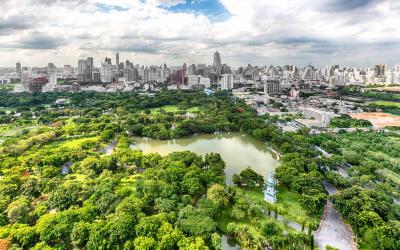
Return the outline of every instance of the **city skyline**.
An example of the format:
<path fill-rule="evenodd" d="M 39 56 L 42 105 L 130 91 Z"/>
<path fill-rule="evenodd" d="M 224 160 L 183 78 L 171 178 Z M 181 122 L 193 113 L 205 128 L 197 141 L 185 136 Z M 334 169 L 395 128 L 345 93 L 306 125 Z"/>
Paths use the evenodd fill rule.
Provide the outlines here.
<path fill-rule="evenodd" d="M 184 63 L 204 63 L 211 64 L 210 56 L 217 50 L 223 55 L 223 62 L 235 67 L 247 65 L 281 65 L 290 64 L 305 66 L 311 63 L 318 67 L 333 64 L 339 64 L 344 66 L 369 67 L 377 63 L 388 64 L 391 68 L 398 63 L 399 54 L 400 28 L 396 24 L 400 22 L 400 3 L 394 0 L 325 0 L 315 3 L 310 0 L 255 1 L 213 0 L 192 1 L 178 0 L 115 0 L 74 0 L 70 1 L 56 0 L 42 0 L 38 1 L 22 0 L 11 1 L 5 0 L 0 3 L 4 15 L 0 20 L 0 67 L 15 67 L 15 62 L 20 62 L 24 66 L 43 66 L 51 62 L 59 66 L 68 64 L 76 66 L 77 58 L 94 57 L 94 66 L 98 66 L 105 56 L 114 58 L 115 52 L 119 52 L 123 61 L 128 58 L 135 64 L 159 65 L 165 62 L 169 65 L 180 65 Z"/>

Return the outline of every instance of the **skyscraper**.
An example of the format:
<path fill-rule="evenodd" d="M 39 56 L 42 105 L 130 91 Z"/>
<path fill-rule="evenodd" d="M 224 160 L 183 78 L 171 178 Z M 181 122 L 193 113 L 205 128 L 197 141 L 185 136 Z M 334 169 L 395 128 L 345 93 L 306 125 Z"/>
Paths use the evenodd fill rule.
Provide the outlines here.
<path fill-rule="evenodd" d="M 116 62 L 117 70 L 119 70 L 119 54 L 117 51 L 116 58 Z"/>
<path fill-rule="evenodd" d="M 214 60 L 213 67 L 215 72 L 217 76 L 221 76 L 222 68 L 221 58 L 219 53 L 217 50 L 214 54 Z"/>
<path fill-rule="evenodd" d="M 388 66 L 385 64 L 378 64 L 374 66 L 375 75 L 376 77 L 380 77 L 384 76 L 388 69 Z"/>
<path fill-rule="evenodd" d="M 51 74 L 55 72 L 55 67 L 54 63 L 50 63 L 52 62 L 48 63 L 47 71 L 49 75 L 50 74 Z"/>
<path fill-rule="evenodd" d="M 86 61 L 85 77 L 85 81 L 91 82 L 93 80 L 92 76 L 93 72 L 93 57 L 88 57 Z"/>
<path fill-rule="evenodd" d="M 87 61 L 83 59 L 79 59 L 78 62 L 78 68 L 77 81 L 80 82 L 85 82 L 85 78 L 86 74 L 85 76 L 87 66 L 86 62 Z"/>
<path fill-rule="evenodd" d="M 21 67 L 21 63 L 19 62 L 17 62 L 16 65 L 16 72 L 20 74 L 22 73 Z"/>

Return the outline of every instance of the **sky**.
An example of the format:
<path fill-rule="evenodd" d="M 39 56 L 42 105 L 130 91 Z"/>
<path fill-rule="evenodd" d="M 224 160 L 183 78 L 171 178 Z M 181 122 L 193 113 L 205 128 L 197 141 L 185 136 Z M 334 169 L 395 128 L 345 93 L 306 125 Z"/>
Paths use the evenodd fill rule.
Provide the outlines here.
<path fill-rule="evenodd" d="M 311 64 L 318 66 L 337 64 L 344 66 L 369 67 L 378 63 L 385 63 L 393 66 L 400 63 L 400 0 L 394 0 L 0 0 L 0 66 L 14 66 L 18 60 L 24 66 L 44 66 L 51 61 L 61 68 L 65 63 L 76 66 L 79 58 L 94 57 L 95 65 L 99 66 L 101 61 L 108 55 L 115 62 L 115 52 L 119 52 L 121 61 L 129 60 L 135 64 L 158 65 L 165 63 L 172 65 L 207 63 L 212 64 L 214 51 L 220 51 L 222 62 L 235 67 L 247 65 L 277 65 L 294 64 L 300 66 Z"/>

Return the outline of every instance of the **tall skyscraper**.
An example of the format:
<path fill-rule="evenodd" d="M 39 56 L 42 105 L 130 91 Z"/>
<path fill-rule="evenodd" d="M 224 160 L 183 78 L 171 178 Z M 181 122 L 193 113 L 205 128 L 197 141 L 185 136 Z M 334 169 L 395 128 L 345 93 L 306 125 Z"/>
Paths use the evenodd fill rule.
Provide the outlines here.
<path fill-rule="evenodd" d="M 48 63 L 47 71 L 49 75 L 50 74 L 51 74 L 55 72 L 55 67 L 54 63 Z"/>
<path fill-rule="evenodd" d="M 215 72 L 217 76 L 221 76 L 222 68 L 221 58 L 219 53 L 217 50 L 214 54 L 214 60 L 213 67 Z"/>
<path fill-rule="evenodd" d="M 20 74 L 22 73 L 21 67 L 21 63 L 19 62 L 17 62 L 16 65 L 16 72 Z"/>
<path fill-rule="evenodd" d="M 117 70 L 119 70 L 119 54 L 117 51 L 116 58 L 116 62 Z"/>
<path fill-rule="evenodd" d="M 86 74 L 85 76 L 87 66 L 86 61 L 85 59 L 79 59 L 78 62 L 78 70 L 77 81 L 80 82 L 85 82 L 85 78 Z"/>
<path fill-rule="evenodd" d="M 85 79 L 85 81 L 91 82 L 93 80 L 92 76 L 93 72 L 93 57 L 88 57 L 86 61 Z"/>
<path fill-rule="evenodd" d="M 388 69 L 388 66 L 385 64 L 378 64 L 374 66 L 375 75 L 376 77 L 380 77 L 384 76 Z"/>

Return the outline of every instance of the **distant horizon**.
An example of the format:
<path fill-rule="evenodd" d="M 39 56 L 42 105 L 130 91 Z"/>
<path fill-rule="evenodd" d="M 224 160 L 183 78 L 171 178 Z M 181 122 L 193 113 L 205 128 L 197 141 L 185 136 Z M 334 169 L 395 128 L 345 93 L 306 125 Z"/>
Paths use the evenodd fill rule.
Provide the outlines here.
<path fill-rule="evenodd" d="M 115 59 L 115 52 L 119 51 L 124 60 L 128 59 L 135 64 L 148 65 L 158 65 L 165 62 L 169 65 L 212 63 L 212 56 L 215 50 L 221 53 L 222 62 L 236 68 L 249 64 L 254 65 L 302 65 L 306 66 L 310 63 L 319 68 L 324 66 L 337 64 L 349 67 L 366 68 L 378 63 L 394 66 L 400 64 L 400 4 L 398 0 L 321 0 L 317 2 L 310 0 L 250 0 L 244 1 L 230 0 L 40 0 L 2 0 L 0 4 L 2 15 L 0 19 L 0 67 L 13 67 L 17 61 L 30 67 L 40 67 L 50 62 L 56 65 L 76 65 L 79 58 L 94 57 L 96 66 L 107 56 Z"/>
<path fill-rule="evenodd" d="M 232 66 L 234 65 L 227 64 L 229 66 L 233 69 L 237 69 L 241 67 L 246 67 L 250 64 L 250 65 L 255 67 L 274 66 L 274 67 L 278 66 L 282 67 L 287 65 L 291 65 L 295 66 L 299 68 L 304 68 L 310 65 L 315 67 L 319 69 L 328 66 L 338 65 L 342 68 L 358 68 L 362 69 L 371 68 L 375 65 L 382 64 L 387 65 L 389 69 L 393 69 L 400 64 L 400 60 L 399 59 L 399 63 L 391 65 L 386 63 L 380 62 L 375 63 L 371 65 L 364 66 L 354 65 L 341 65 L 337 63 L 321 65 L 316 65 L 311 62 L 300 65 L 298 64 L 291 64 L 287 63 L 281 64 L 277 64 L 271 63 L 267 64 L 255 65 L 256 64 L 247 63 L 237 66 Z M 121 53 L 120 55 L 120 63 L 123 62 L 124 64 L 126 60 L 128 60 L 135 65 L 139 64 L 141 66 L 160 66 L 165 63 L 168 67 L 176 67 L 181 66 L 185 63 L 188 65 L 195 64 L 196 66 L 200 64 L 212 65 L 213 63 L 211 57 L 211 62 L 205 63 L 200 62 L 198 63 L 183 62 L 180 64 L 170 64 L 166 62 L 162 62 L 158 64 L 143 64 L 139 62 L 134 62 L 128 59 L 121 58 Z M 16 68 L 16 63 L 21 62 L 21 67 L 36 68 L 43 68 L 48 66 L 48 63 L 53 63 L 58 68 L 62 68 L 66 65 L 70 65 L 72 67 L 77 68 L 78 64 L 77 63 L 79 59 L 88 59 L 86 58 L 78 58 L 75 63 L 71 64 L 65 63 L 60 65 L 50 61 L 44 65 L 24 65 L 21 61 L 16 61 L 14 65 L 8 66 L 4 66 L 0 65 L 0 68 Z M 96 60 L 94 57 L 94 67 L 101 68 L 101 62 L 104 62 L 105 56 L 98 65 L 96 64 Z M 112 64 L 115 65 L 115 56 L 112 60 Z M 222 57 L 222 64 L 226 64 L 223 60 Z"/>

